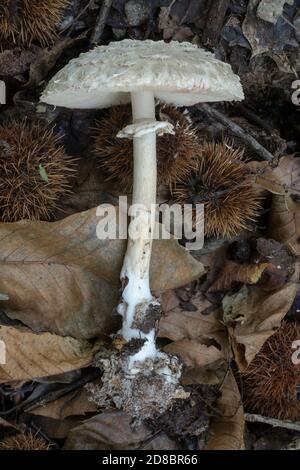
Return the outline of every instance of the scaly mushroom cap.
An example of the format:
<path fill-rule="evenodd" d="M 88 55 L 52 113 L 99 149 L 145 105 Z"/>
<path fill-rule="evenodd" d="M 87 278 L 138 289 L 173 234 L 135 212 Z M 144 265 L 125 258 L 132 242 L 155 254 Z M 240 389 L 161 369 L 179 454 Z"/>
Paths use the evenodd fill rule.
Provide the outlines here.
<path fill-rule="evenodd" d="M 239 77 L 232 72 L 231 66 L 216 59 L 213 54 L 188 43 L 154 41 L 148 40 L 142 41 L 126 39 L 119 42 L 113 42 L 106 46 L 99 46 L 71 61 L 51 79 L 40 100 L 49 104 L 73 108 L 104 108 L 130 102 L 130 93 L 140 91 L 153 91 L 155 97 L 164 102 L 179 106 L 187 106 L 201 102 L 243 100 L 244 96 Z"/>

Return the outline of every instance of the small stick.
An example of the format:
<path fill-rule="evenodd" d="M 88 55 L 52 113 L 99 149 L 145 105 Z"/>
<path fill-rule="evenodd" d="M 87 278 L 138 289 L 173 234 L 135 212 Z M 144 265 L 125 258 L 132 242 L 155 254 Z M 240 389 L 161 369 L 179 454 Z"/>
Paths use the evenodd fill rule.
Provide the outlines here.
<path fill-rule="evenodd" d="M 103 2 L 100 11 L 98 15 L 93 33 L 91 37 L 91 43 L 96 44 L 98 43 L 102 35 L 105 25 L 108 16 L 112 5 L 112 0 L 103 0 Z"/>
<path fill-rule="evenodd" d="M 197 109 L 204 110 L 206 114 L 212 118 L 216 119 L 218 121 L 224 126 L 231 130 L 232 133 L 243 140 L 246 144 L 250 146 L 254 152 L 258 154 L 263 160 L 270 162 L 274 161 L 274 156 L 266 149 L 254 138 L 245 132 L 242 128 L 227 117 L 223 114 L 210 106 L 206 104 L 200 104 L 202 105 L 197 105 Z"/>
<path fill-rule="evenodd" d="M 277 427 L 291 430 L 300 432 L 300 422 L 284 421 L 277 419 L 264 416 L 256 414 L 252 414 L 246 413 L 245 416 L 245 420 L 249 422 L 253 422 L 264 423 L 276 428 Z"/>
<path fill-rule="evenodd" d="M 255 114 L 253 111 L 242 104 L 239 104 L 237 107 L 240 112 L 251 122 L 252 122 L 256 125 L 261 127 L 267 132 L 271 135 L 273 134 L 273 130 L 270 125 L 265 122 L 265 120 Z"/>

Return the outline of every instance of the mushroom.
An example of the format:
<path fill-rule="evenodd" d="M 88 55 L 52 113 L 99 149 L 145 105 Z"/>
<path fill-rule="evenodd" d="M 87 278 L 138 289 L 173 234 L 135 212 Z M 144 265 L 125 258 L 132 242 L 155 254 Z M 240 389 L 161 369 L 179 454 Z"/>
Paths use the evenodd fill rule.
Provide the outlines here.
<path fill-rule="evenodd" d="M 230 65 L 215 59 L 213 55 L 189 43 L 126 40 L 99 46 L 71 61 L 51 79 L 40 100 L 49 104 L 71 108 L 103 108 L 131 102 L 133 119 L 132 124 L 119 131 L 118 137 L 133 138 L 134 176 L 131 215 L 139 236 L 132 237 L 129 225 L 129 239 L 121 273 L 121 279 L 123 286 L 122 300 L 117 310 L 123 317 L 122 335 L 126 341 L 142 339 L 142 345 L 136 353 L 129 356 L 125 366 L 127 377 L 145 373 L 151 363 L 156 374 L 166 377 L 165 382 L 171 383 L 172 375 L 178 377 L 170 365 L 170 358 L 164 353 L 157 350 L 155 342 L 157 312 L 161 309 L 159 301 L 150 294 L 149 271 L 154 225 L 154 213 L 156 198 L 156 136 L 165 133 L 174 133 L 172 123 L 155 120 L 155 98 L 163 102 L 178 106 L 189 106 L 201 102 L 227 101 L 244 99 L 239 77 L 232 72 Z M 157 358 L 160 366 L 153 366 Z M 163 385 L 159 381 L 159 389 Z"/>

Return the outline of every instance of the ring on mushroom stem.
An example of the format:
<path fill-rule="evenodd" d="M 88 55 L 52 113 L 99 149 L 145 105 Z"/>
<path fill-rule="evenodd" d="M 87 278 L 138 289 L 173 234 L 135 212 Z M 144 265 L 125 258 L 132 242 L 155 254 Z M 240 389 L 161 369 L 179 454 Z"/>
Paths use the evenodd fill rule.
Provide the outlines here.
<path fill-rule="evenodd" d="M 139 218 L 142 213 L 144 223 L 139 225 L 139 237 L 132 239 L 129 232 L 128 244 L 121 272 L 121 279 L 123 286 L 122 301 L 117 310 L 123 317 L 122 335 L 129 342 L 138 338 L 144 340 L 135 354 L 121 355 L 119 363 L 112 357 L 105 379 L 109 382 L 109 374 L 112 369 L 119 375 L 118 385 L 120 389 L 118 393 L 109 383 L 107 390 L 117 406 L 126 409 L 134 416 L 141 418 L 150 416 L 167 409 L 174 397 L 178 397 L 178 388 L 181 366 L 177 359 L 157 350 L 155 342 L 156 330 L 156 322 L 145 329 L 145 325 L 159 308 L 159 302 L 151 294 L 149 278 L 149 271 L 154 223 L 154 215 L 151 211 L 156 199 L 156 135 L 166 132 L 173 133 L 173 126 L 168 122 L 155 121 L 155 97 L 163 102 L 179 106 L 190 106 L 200 102 L 231 100 L 243 100 L 243 92 L 238 76 L 234 75 L 230 66 L 214 58 L 212 54 L 188 43 L 125 40 L 104 46 L 99 46 L 73 60 L 52 78 L 41 98 L 42 102 L 72 108 L 103 108 L 131 102 L 133 122 L 120 131 L 119 136 L 133 139 L 134 173 L 132 204 L 140 204 Z M 114 399 L 118 395 L 118 400 Z"/>
<path fill-rule="evenodd" d="M 185 181 L 192 169 L 195 169 L 195 156 L 200 153 L 202 147 L 188 114 L 173 106 L 159 103 L 156 106 L 156 118 L 168 121 L 174 126 L 174 134 L 164 134 L 157 137 L 157 186 L 165 185 L 170 189 L 173 183 Z M 132 114 L 130 105 L 110 107 L 90 130 L 93 140 L 93 152 L 108 181 L 113 181 L 121 192 L 128 193 L 132 191 L 133 181 L 133 144 L 131 139 L 118 138 L 117 134 L 122 126 L 131 124 Z"/>

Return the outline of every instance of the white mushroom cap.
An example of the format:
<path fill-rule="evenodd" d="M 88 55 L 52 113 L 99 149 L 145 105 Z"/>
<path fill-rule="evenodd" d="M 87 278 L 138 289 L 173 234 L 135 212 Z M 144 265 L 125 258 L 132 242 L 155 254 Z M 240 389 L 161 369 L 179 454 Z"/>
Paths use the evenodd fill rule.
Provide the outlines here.
<path fill-rule="evenodd" d="M 148 40 L 142 41 L 126 39 L 119 42 L 113 42 L 106 46 L 99 46 L 71 61 L 51 79 L 40 100 L 49 104 L 73 108 L 104 108 L 119 104 L 130 102 L 130 92 L 153 91 L 155 97 L 164 102 L 180 106 L 187 106 L 202 102 L 242 100 L 244 96 L 239 77 L 232 72 L 231 66 L 214 58 L 213 54 L 188 43 L 154 41 Z"/>

